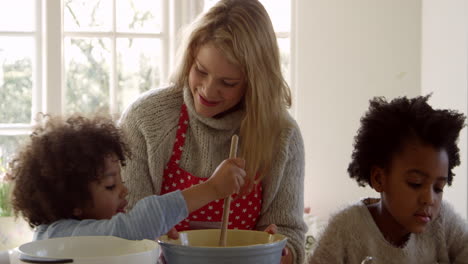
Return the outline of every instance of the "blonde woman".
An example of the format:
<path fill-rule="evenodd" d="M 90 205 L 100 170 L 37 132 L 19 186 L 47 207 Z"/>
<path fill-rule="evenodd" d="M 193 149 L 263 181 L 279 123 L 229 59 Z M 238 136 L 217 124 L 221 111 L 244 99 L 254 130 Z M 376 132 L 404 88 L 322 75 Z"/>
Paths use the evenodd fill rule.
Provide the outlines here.
<path fill-rule="evenodd" d="M 195 21 L 188 30 L 180 49 L 176 70 L 171 79 L 173 84 L 165 89 L 153 90 L 144 94 L 131 105 L 122 116 L 121 125 L 128 137 L 133 157 L 123 169 L 123 174 L 129 189 L 129 200 L 131 205 L 144 197 L 154 194 L 163 194 L 185 188 L 208 179 L 215 169 L 229 154 L 231 135 L 238 134 L 240 139 L 238 156 L 245 159 L 246 183 L 240 194 L 232 200 L 229 228 L 265 230 L 270 224 L 277 224 L 278 232 L 290 237 L 281 263 L 302 263 L 304 259 L 304 235 L 306 228 L 303 217 L 304 149 L 299 127 L 286 111 L 291 104 L 290 90 L 281 73 L 279 53 L 277 42 L 270 18 L 258 0 L 222 0 Z M 220 228 L 224 201 L 217 200 L 194 212 L 174 227 L 179 231 L 200 228 Z"/>

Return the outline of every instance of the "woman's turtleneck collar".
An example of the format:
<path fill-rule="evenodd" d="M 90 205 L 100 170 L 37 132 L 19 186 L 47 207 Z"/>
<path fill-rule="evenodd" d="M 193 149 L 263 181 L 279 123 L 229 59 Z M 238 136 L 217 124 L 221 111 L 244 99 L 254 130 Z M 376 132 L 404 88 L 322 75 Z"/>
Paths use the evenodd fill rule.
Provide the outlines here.
<path fill-rule="evenodd" d="M 244 115 L 244 110 L 240 109 L 227 113 L 223 116 L 219 118 L 205 117 L 198 114 L 195 109 L 193 97 L 189 87 L 185 86 L 183 89 L 183 98 L 186 105 L 190 120 L 197 120 L 207 126 L 214 129 L 219 130 L 231 130 L 239 128 L 242 119 Z"/>

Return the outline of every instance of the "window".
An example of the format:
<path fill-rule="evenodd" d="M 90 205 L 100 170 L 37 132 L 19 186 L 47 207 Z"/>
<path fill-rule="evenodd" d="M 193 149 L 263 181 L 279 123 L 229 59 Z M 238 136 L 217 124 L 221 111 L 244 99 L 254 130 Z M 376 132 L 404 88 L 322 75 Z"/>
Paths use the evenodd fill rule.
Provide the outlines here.
<path fill-rule="evenodd" d="M 36 107 L 33 100 L 33 94 L 37 90 L 38 78 L 40 74 L 38 66 L 38 54 L 40 37 L 38 35 L 38 29 L 36 21 L 36 1 L 30 0 L 21 0 L 17 1 L 0 2 L 0 113 L 0 173 L 4 171 L 7 160 L 7 158 L 26 137 L 31 119 L 33 109 Z"/>
<path fill-rule="evenodd" d="M 162 77 L 167 75 L 163 69 L 167 69 L 167 52 L 163 52 L 163 45 L 167 45 L 167 17 L 162 15 L 167 6 L 167 0 L 138 1 L 134 0 L 119 1 L 113 0 L 65 0 L 63 8 L 63 22 L 64 26 L 63 39 L 64 93 L 63 112 L 68 113 L 81 112 L 86 113 L 98 111 L 110 112 L 117 115 L 139 94 L 153 87 L 159 87 Z"/>
<path fill-rule="evenodd" d="M 56 114 L 105 112 L 117 117 L 134 98 L 143 92 L 166 83 L 177 44 L 175 40 L 179 29 L 184 24 L 190 22 L 198 13 L 211 7 L 217 0 L 172 1 L 168 0 L 70 0 L 52 1 L 42 0 L 0 1 L 0 99 L 0 168 L 4 168 L 10 156 L 27 137 L 36 114 L 40 112 Z M 290 1 L 269 1 L 262 1 L 271 17 L 277 34 L 285 76 L 289 81 L 290 57 Z"/>
<path fill-rule="evenodd" d="M 106 112 L 118 116 L 129 103 L 139 94 L 151 88 L 158 87 L 167 75 L 169 54 L 168 48 L 169 34 L 169 0 L 140 1 L 136 0 L 68 0 L 56 1 L 36 0 L 0 1 L 0 99 L 0 168 L 4 169 L 11 155 L 27 137 L 36 114 L 40 112 L 57 114 L 79 112 L 85 113 L 98 112 Z"/>

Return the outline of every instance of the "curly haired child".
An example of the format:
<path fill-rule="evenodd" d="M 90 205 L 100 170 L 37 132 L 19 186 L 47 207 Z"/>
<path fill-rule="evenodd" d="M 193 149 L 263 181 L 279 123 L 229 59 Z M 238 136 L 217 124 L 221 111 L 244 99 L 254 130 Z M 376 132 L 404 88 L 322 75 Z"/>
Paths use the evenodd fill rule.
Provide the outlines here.
<path fill-rule="evenodd" d="M 239 191 L 244 182 L 244 161 L 240 159 L 227 159 L 220 164 L 208 181 L 182 191 L 177 191 L 160 196 L 149 196 L 138 202 L 129 212 L 125 213 L 127 189 L 121 179 L 120 171 L 130 153 L 121 133 L 111 120 L 103 117 L 87 118 L 75 115 L 66 119 L 46 116 L 39 121 L 32 134 L 30 143 L 23 148 L 12 162 L 9 173 L 15 182 L 12 194 L 12 205 L 16 215 L 20 215 L 28 221 L 31 227 L 35 227 L 34 240 L 56 237 L 94 235 L 111 235 L 129 239 L 153 239 L 168 232 L 171 228 L 193 211 L 213 200 L 220 199 Z"/>
<path fill-rule="evenodd" d="M 434 109 L 427 103 L 429 96 L 420 96 L 411 99 L 401 97 L 388 102 L 383 98 L 375 98 L 371 100 L 369 109 L 361 120 L 361 126 L 355 138 L 354 149 L 348 169 L 349 176 L 357 181 L 360 186 L 368 185 L 381 194 L 379 199 L 367 198 L 347 207 L 333 216 L 319 239 L 317 246 L 308 263 L 358 263 L 367 258 L 379 263 L 468 263 L 468 223 L 456 214 L 450 205 L 442 200 L 444 187 L 452 184 L 454 175 L 452 169 L 460 164 L 459 150 L 457 142 L 460 131 L 465 125 L 465 116 L 455 111 Z"/>

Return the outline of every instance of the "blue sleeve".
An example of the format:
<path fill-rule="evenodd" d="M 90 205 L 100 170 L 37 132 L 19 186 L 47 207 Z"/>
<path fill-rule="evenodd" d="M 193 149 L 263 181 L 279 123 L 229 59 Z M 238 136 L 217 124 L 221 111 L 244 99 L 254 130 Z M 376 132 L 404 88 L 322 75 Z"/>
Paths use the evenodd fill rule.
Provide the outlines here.
<path fill-rule="evenodd" d="M 48 226 L 39 226 L 34 236 L 35 240 L 45 239 L 54 237 L 77 236 L 96 236 L 100 235 L 107 236 L 114 236 L 132 240 L 150 239 L 153 240 L 160 236 L 165 234 L 174 226 L 188 216 L 188 212 L 186 203 L 180 191 L 176 191 L 160 196 L 149 196 L 137 202 L 130 212 L 117 214 L 110 219 L 100 220 L 74 220 L 70 219 L 58 221 Z"/>

